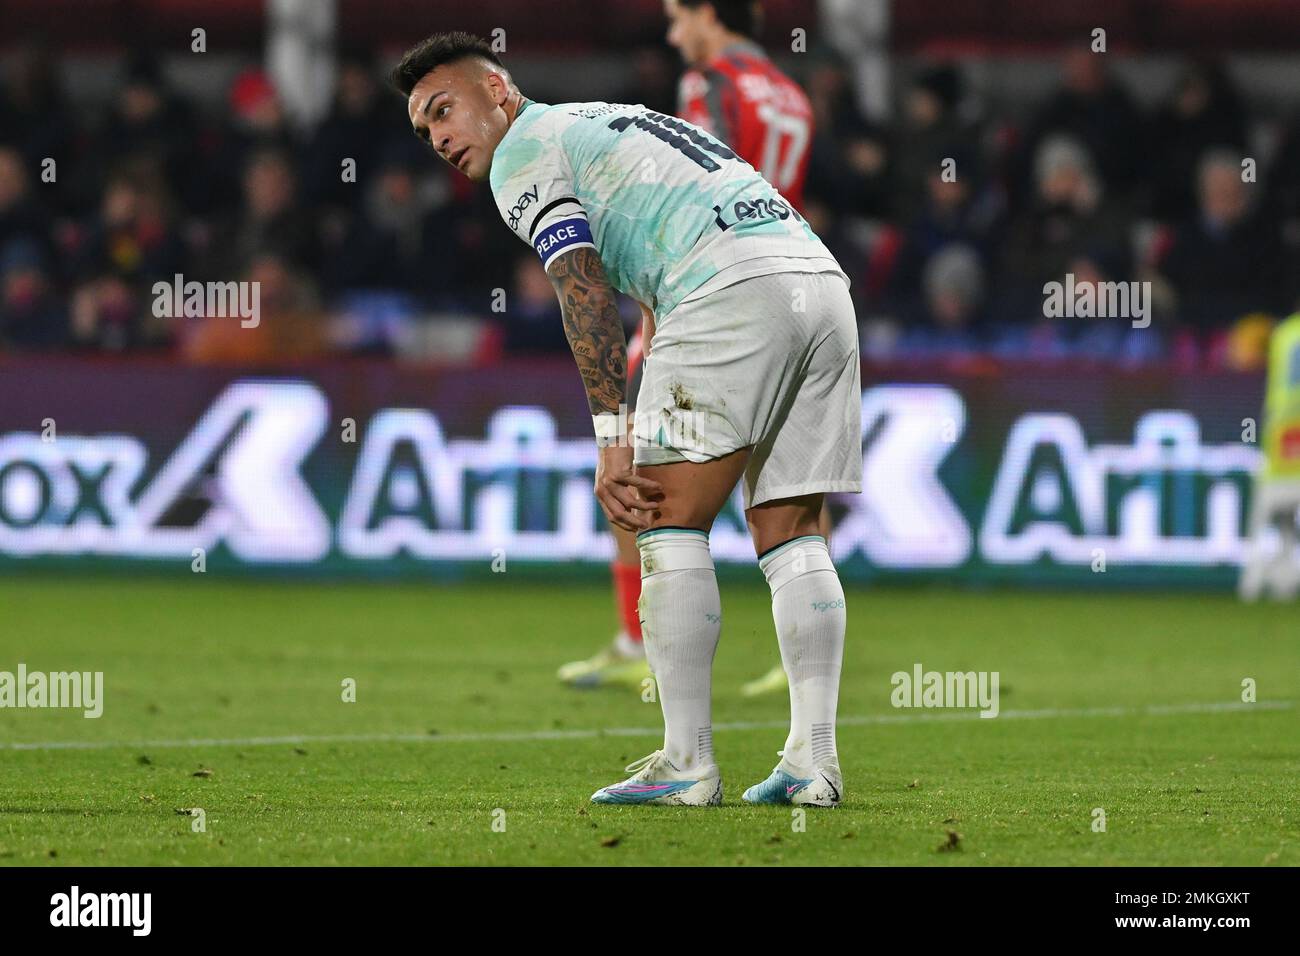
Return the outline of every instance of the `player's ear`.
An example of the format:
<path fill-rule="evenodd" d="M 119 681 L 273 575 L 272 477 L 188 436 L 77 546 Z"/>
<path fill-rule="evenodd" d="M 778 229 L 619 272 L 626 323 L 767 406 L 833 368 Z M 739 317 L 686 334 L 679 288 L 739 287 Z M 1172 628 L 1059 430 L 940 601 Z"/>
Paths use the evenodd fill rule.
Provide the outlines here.
<path fill-rule="evenodd" d="M 503 74 L 491 70 L 487 75 L 487 80 L 489 92 L 496 106 L 504 106 L 509 96 L 509 84 Z"/>

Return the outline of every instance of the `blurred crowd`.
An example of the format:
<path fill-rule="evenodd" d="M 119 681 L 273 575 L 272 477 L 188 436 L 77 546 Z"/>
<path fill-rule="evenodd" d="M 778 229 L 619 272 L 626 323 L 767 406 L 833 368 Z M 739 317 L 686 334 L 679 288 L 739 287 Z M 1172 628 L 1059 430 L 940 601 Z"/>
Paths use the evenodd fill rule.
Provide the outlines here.
<path fill-rule="evenodd" d="M 1252 154 L 1252 115 L 1222 64 L 1211 60 L 1190 60 L 1158 108 L 1145 112 L 1106 67 L 1107 60 L 1082 47 L 1062 55 L 1058 88 L 1022 122 L 971 112 L 960 70 L 948 65 L 918 70 L 903 94 L 897 127 L 886 129 L 867 123 L 853 110 L 842 72 L 833 67 L 814 71 L 810 84 L 822 141 L 814 154 L 811 219 L 851 262 L 855 251 L 846 231 L 854 215 L 872 223 L 858 303 L 865 322 L 863 350 L 876 355 L 988 354 L 1032 358 L 1079 357 L 1135 362 L 1171 359 L 1198 367 L 1257 368 L 1264 362 L 1268 334 L 1276 320 L 1300 308 L 1300 123 L 1291 122 L 1268 165 Z M 1110 317 L 1045 318 L 1045 286 L 1053 282 L 1078 290 L 1102 290 L 1112 283 L 1142 283 L 1144 315 L 1129 307 L 1132 322 Z"/>
<path fill-rule="evenodd" d="M 401 103 L 384 87 L 382 64 L 364 53 L 343 53 L 330 114 L 310 131 L 291 127 L 271 79 L 257 68 L 238 75 L 221 104 L 190 102 L 176 91 L 148 54 L 129 57 L 107 110 L 83 108 L 65 95 L 50 51 L 34 45 L 21 51 L 0 83 L 0 351 L 159 352 L 194 361 L 280 361 L 343 353 L 435 356 L 452 338 L 430 333 L 464 327 L 494 330 L 466 355 L 567 351 L 553 293 L 534 256 L 502 226 L 486 184 L 472 184 L 432 156 L 410 133 Z M 855 103 L 846 65 L 829 55 L 811 55 L 800 79 L 812 99 L 816 119 L 805 214 L 852 277 L 865 353 L 878 358 L 989 355 L 1019 358 L 1081 357 L 1130 362 L 1168 360 L 1232 368 L 1257 367 L 1272 322 L 1300 307 L 1300 124 L 1290 124 L 1268 162 L 1254 160 L 1252 112 L 1220 63 L 1190 61 L 1156 110 L 1144 110 L 1107 68 L 1106 57 L 1075 49 L 1061 55 L 1058 88 L 1024 117 L 986 115 L 975 103 L 959 66 L 919 66 L 903 87 L 893 124 L 868 122 Z M 225 318 L 177 318 L 157 314 L 153 286 L 180 273 L 188 281 L 257 280 L 263 321 L 253 330 Z M 1045 319 L 1043 285 L 1069 275 L 1075 283 L 1150 282 L 1151 326 L 1138 329 L 1122 318 Z M 647 49 L 631 58 L 628 85 L 604 98 L 673 110 L 678 65 L 666 50 Z M 598 95 L 592 91 L 528 90 L 551 103 Z"/>

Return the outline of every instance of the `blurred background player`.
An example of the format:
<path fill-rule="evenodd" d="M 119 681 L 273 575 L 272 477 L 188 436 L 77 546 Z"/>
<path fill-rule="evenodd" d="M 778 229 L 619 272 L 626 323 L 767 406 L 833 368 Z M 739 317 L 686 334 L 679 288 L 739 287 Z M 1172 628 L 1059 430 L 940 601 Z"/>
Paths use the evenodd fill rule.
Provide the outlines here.
<path fill-rule="evenodd" d="M 576 687 L 627 686 L 639 689 L 644 680 L 652 676 L 645 654 L 640 619 L 641 566 L 635 533 L 610 524 L 616 545 L 616 554 L 610 566 L 615 601 L 620 621 L 620 628 L 611 644 L 590 658 L 563 664 L 556 675 L 561 681 Z M 639 390 L 647 343 L 654 337 L 653 313 L 642 304 L 642 328 L 628 343 L 627 363 L 629 408 L 628 419 L 630 432 L 635 397 Z"/>
<path fill-rule="evenodd" d="M 776 67 L 755 39 L 761 28 L 760 0 L 665 0 L 665 13 L 669 22 L 667 41 L 678 50 L 688 67 L 679 84 L 677 114 L 721 139 L 768 180 L 801 214 L 813 129 L 813 108 L 801 87 Z M 650 674 L 645 662 L 638 608 L 640 589 L 639 555 L 634 534 L 611 525 L 617 552 L 610 569 L 621 626 L 612 644 L 589 659 L 567 663 L 557 673 L 562 681 L 581 687 L 624 685 L 636 687 Z M 629 343 L 629 398 L 634 402 L 639 386 L 639 370 L 654 334 L 653 314 L 643 307 L 643 330 Z M 744 685 L 741 692 L 749 696 L 786 690 L 788 683 L 784 668 L 778 662 L 763 676 Z M 820 522 L 821 535 L 829 541 L 830 515 L 824 506 Z"/>

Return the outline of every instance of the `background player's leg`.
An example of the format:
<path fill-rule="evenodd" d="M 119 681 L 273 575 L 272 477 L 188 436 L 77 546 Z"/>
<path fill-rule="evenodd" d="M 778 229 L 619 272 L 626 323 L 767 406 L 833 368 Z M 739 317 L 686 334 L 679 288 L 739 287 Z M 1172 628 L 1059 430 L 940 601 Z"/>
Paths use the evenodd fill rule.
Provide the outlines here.
<path fill-rule="evenodd" d="M 616 602 L 623 635 L 639 645 L 643 642 L 638 608 L 640 593 L 640 556 L 635 533 L 615 526 L 611 526 L 616 546 L 616 556 L 611 565 L 611 573 L 614 584 Z"/>
<path fill-rule="evenodd" d="M 608 644 L 592 657 L 567 663 L 559 667 L 557 679 L 574 687 L 589 688 L 605 686 L 624 686 L 639 690 L 644 680 L 650 673 L 645 658 L 638 607 L 641 585 L 640 557 L 636 542 L 636 534 L 611 525 L 610 529 L 615 539 L 616 555 L 610 565 L 611 581 L 620 627 L 612 643 Z"/>
<path fill-rule="evenodd" d="M 624 643 L 623 652 L 635 651 L 638 656 L 645 658 L 639 614 L 639 600 L 641 591 L 640 556 L 636 540 L 636 533 L 611 525 L 616 547 L 616 556 L 611 568 L 616 603 L 622 627 L 619 637 Z M 649 308 L 642 305 L 642 327 L 634 335 L 628 345 L 628 437 L 630 442 L 634 439 L 635 400 L 639 392 L 644 370 L 644 360 L 648 352 L 648 346 L 654 335 L 654 315 Z"/>
<path fill-rule="evenodd" d="M 773 598 L 773 614 L 783 663 L 790 683 L 791 725 L 781 762 L 768 780 L 746 792 L 745 799 L 760 802 L 795 802 L 831 805 L 839 803 L 842 787 L 835 742 L 835 721 L 846 624 L 844 593 L 819 527 L 824 495 L 818 494 L 763 503 L 745 512 Z"/>

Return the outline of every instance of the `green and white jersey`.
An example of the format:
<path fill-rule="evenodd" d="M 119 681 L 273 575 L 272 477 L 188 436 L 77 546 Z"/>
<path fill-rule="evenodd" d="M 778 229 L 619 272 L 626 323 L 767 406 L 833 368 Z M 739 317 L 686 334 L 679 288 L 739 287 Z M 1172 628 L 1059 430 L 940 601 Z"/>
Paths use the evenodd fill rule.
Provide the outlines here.
<path fill-rule="evenodd" d="M 777 271 L 795 271 L 802 261 L 813 260 L 807 271 L 839 270 L 832 255 L 804 220 L 758 172 L 717 139 L 693 124 L 640 106 L 596 102 L 549 105 L 526 100 L 494 154 L 489 183 L 503 219 L 521 240 L 534 246 L 545 266 L 561 253 L 584 246 L 597 249 L 613 287 L 652 307 L 659 318 L 726 269 L 729 277 Z M 756 261 L 775 257 L 785 261 L 774 265 Z M 749 269 L 732 268 L 749 262 Z"/>

